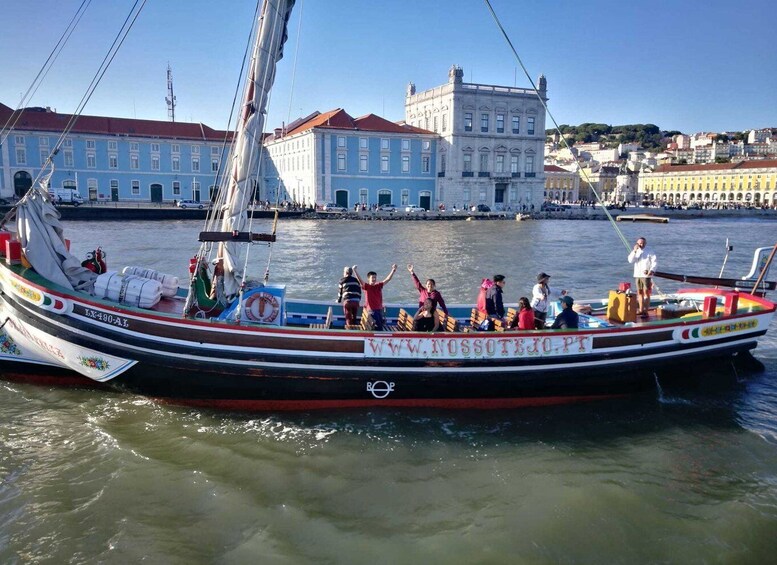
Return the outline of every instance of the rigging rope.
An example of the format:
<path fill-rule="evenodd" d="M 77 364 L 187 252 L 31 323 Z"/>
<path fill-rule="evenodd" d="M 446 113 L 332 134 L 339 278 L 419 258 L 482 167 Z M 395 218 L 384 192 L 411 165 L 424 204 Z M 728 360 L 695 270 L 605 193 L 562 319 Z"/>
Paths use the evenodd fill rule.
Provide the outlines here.
<path fill-rule="evenodd" d="M 540 93 L 528 72 L 522 60 L 491 5 L 490 0 L 484 0 L 484 1 L 496 24 L 509 46 L 543 107 L 553 123 L 555 129 L 564 145 L 570 152 L 575 160 L 578 171 L 584 178 L 585 182 L 593 193 L 608 219 L 627 250 L 630 251 L 631 247 L 606 207 L 600 196 L 593 186 L 586 172 L 580 165 L 579 159 L 571 153 L 571 148 L 561 132 L 557 122 Z"/>
<path fill-rule="evenodd" d="M 0 147 L 4 144 L 7 138 L 14 129 L 22 115 L 25 106 L 34 95 L 58 57 L 64 47 L 86 11 L 92 0 L 83 0 L 77 11 L 71 19 L 68 25 L 39 71 L 24 94 L 21 98 L 17 107 L 0 130 Z"/>

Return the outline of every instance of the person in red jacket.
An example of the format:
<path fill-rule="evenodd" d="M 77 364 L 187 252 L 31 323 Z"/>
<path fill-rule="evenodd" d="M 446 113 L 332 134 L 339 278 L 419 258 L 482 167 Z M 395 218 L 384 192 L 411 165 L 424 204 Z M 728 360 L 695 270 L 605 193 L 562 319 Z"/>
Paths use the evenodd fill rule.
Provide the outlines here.
<path fill-rule="evenodd" d="M 422 286 L 419 279 L 415 273 L 414 268 L 412 264 L 408 264 L 407 268 L 410 273 L 416 288 L 419 292 L 419 308 L 424 307 L 424 302 L 429 298 L 432 302 L 432 312 L 435 312 L 437 307 L 439 306 L 446 316 L 448 315 L 448 311 L 441 293 L 437 290 L 435 281 L 431 278 L 427 279 L 424 286 Z"/>
<path fill-rule="evenodd" d="M 358 281 L 365 293 L 364 308 L 372 318 L 374 322 L 376 331 L 380 331 L 384 329 L 383 313 L 383 297 L 382 292 L 383 286 L 391 280 L 397 269 L 397 265 L 393 264 L 390 272 L 386 278 L 381 282 L 377 282 L 377 273 L 373 271 L 368 272 L 367 277 L 367 282 L 363 281 L 357 271 L 357 265 L 353 265 L 352 272 Z"/>
<path fill-rule="evenodd" d="M 535 329 L 535 324 L 534 311 L 530 304 L 528 297 L 521 297 L 518 302 L 519 310 L 516 321 L 518 329 L 525 330 L 531 330 Z"/>

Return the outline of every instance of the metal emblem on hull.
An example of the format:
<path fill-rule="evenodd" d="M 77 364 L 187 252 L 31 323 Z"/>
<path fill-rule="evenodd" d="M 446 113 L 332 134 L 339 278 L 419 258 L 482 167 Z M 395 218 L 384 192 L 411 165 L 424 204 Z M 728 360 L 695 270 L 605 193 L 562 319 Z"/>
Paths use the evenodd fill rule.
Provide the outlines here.
<path fill-rule="evenodd" d="M 393 382 L 389 383 L 385 381 L 377 381 L 373 382 L 367 382 L 367 391 L 371 393 L 374 397 L 379 399 L 386 398 L 394 389 L 395 385 Z"/>

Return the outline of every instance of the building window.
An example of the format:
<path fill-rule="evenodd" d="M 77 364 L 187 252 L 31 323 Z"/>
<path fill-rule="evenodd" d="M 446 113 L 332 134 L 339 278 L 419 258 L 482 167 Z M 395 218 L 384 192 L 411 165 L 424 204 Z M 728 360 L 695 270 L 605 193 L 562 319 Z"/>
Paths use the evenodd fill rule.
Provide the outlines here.
<path fill-rule="evenodd" d="M 172 144 L 171 147 L 171 153 L 176 154 L 180 153 L 180 145 L 178 144 Z"/>
<path fill-rule="evenodd" d="M 402 139 L 401 142 L 401 150 L 404 151 L 409 151 L 410 149 L 410 140 L 408 139 Z"/>
<path fill-rule="evenodd" d="M 408 173 L 410 169 L 410 157 L 406 155 L 402 157 L 402 172 L 404 173 Z"/>
<path fill-rule="evenodd" d="M 160 151 L 160 147 L 159 143 L 152 143 L 151 146 L 151 152 L 157 153 Z"/>
<path fill-rule="evenodd" d="M 71 151 L 65 151 L 64 154 L 64 166 L 67 168 L 72 168 L 74 167 L 74 163 L 73 152 Z"/>
<path fill-rule="evenodd" d="M 430 171 L 430 157 L 428 156 L 423 156 L 422 159 L 422 172 L 425 173 L 429 173 Z"/>
<path fill-rule="evenodd" d="M 217 159 L 212 159 L 211 164 L 211 171 L 214 172 L 218 172 L 219 168 L 219 160 Z"/>
<path fill-rule="evenodd" d="M 192 173 L 193 172 L 199 172 L 200 170 L 200 162 L 199 157 L 192 157 L 191 164 Z"/>
<path fill-rule="evenodd" d="M 95 154 L 91 153 L 90 153 L 88 154 L 87 155 L 87 168 L 96 168 L 96 158 Z"/>
<path fill-rule="evenodd" d="M 340 148 L 345 148 L 346 146 L 346 140 L 344 136 L 338 136 L 337 139 L 337 147 Z"/>
<path fill-rule="evenodd" d="M 175 196 L 180 196 L 181 192 L 180 185 L 180 181 L 173 181 L 172 184 L 172 194 Z"/>
<path fill-rule="evenodd" d="M 381 155 L 381 172 L 384 173 L 388 173 L 389 171 L 389 158 L 387 155 L 383 155 L 382 157 Z"/>
<path fill-rule="evenodd" d="M 465 153 L 463 156 L 463 171 L 466 172 L 471 172 L 472 170 L 472 155 L 469 153 Z"/>
<path fill-rule="evenodd" d="M 47 161 L 49 154 L 49 152 L 48 148 L 44 148 L 40 149 L 40 161 L 41 167 Z"/>
<path fill-rule="evenodd" d="M 25 144 L 25 140 L 24 136 L 18 135 L 17 135 L 14 137 L 15 141 L 15 145 L 23 145 Z"/>
<path fill-rule="evenodd" d="M 438 132 L 438 116 L 434 116 L 433 119 L 433 130 L 435 133 Z"/>
<path fill-rule="evenodd" d="M 46 137 L 40 137 L 39 140 L 39 147 L 49 147 L 49 139 Z"/>
<path fill-rule="evenodd" d="M 480 154 L 480 166 L 479 170 L 482 172 L 485 172 L 489 170 L 488 163 L 489 157 L 487 153 L 484 153 Z"/>
<path fill-rule="evenodd" d="M 446 169 L 446 156 L 447 155 L 443 154 L 440 157 L 440 172 L 444 173 Z"/>
<path fill-rule="evenodd" d="M 423 140 L 422 143 L 422 150 L 425 151 L 430 151 L 431 149 L 431 141 L 429 140 Z"/>
<path fill-rule="evenodd" d="M 535 119 L 534 117 L 531 117 L 527 118 L 527 134 L 530 135 L 534 135 L 535 131 Z"/>
<path fill-rule="evenodd" d="M 389 139 L 381 138 L 380 143 L 381 150 L 388 150 L 389 148 Z"/>
<path fill-rule="evenodd" d="M 465 203 L 469 203 L 471 199 L 471 193 L 470 188 L 464 188 L 462 193 L 463 197 Z"/>
<path fill-rule="evenodd" d="M 500 113 L 499 112 L 496 116 L 496 132 L 499 133 L 504 133 L 504 118 L 505 118 L 504 114 Z"/>
<path fill-rule="evenodd" d="M 95 140 L 89 139 L 87 139 L 86 142 L 86 149 L 90 150 L 94 150 L 96 146 Z"/>
<path fill-rule="evenodd" d="M 113 141 L 108 141 L 108 150 L 111 151 L 117 151 L 118 149 L 117 145 L 117 141 L 115 141 L 111 140 Z"/>
<path fill-rule="evenodd" d="M 401 194 L 401 201 L 400 205 L 405 206 L 409 204 L 409 190 L 407 189 L 402 189 Z"/>
<path fill-rule="evenodd" d="M 98 183 L 97 179 L 87 179 L 87 187 L 89 200 L 97 200 L 98 196 Z"/>
<path fill-rule="evenodd" d="M 155 155 L 151 157 L 151 170 L 155 171 L 159 171 L 160 169 L 160 160 L 158 155 Z"/>
<path fill-rule="evenodd" d="M 137 142 L 131 142 L 130 145 L 130 151 L 134 151 L 135 152 L 139 151 L 139 143 Z"/>
<path fill-rule="evenodd" d="M 337 156 L 337 170 L 340 171 L 345 171 L 346 169 L 346 155 L 343 153 L 338 153 Z"/>
<path fill-rule="evenodd" d="M 447 130 L 447 114 L 443 114 L 442 117 L 442 126 L 441 130 L 442 132 L 446 132 Z"/>
<path fill-rule="evenodd" d="M 171 170 L 174 172 L 179 172 L 180 170 L 180 157 L 178 156 L 172 156 L 171 161 Z"/>
<path fill-rule="evenodd" d="M 534 156 L 527 156 L 525 159 L 525 171 L 528 175 L 534 172 Z"/>
<path fill-rule="evenodd" d="M 63 147 L 69 148 L 72 147 L 72 139 L 66 139 L 63 144 Z"/>
<path fill-rule="evenodd" d="M 199 155 L 200 153 L 200 147 L 196 145 L 195 145 L 191 147 L 191 153 L 194 155 Z"/>
<path fill-rule="evenodd" d="M 24 148 L 16 148 L 16 163 L 19 165 L 26 165 L 26 149 Z"/>
<path fill-rule="evenodd" d="M 502 154 L 497 154 L 496 156 L 495 167 L 495 172 L 498 173 L 503 173 L 504 171 L 504 160 L 505 156 Z"/>
<path fill-rule="evenodd" d="M 211 155 L 214 156 L 218 156 L 219 154 L 219 146 L 211 146 Z"/>
<path fill-rule="evenodd" d="M 489 116 L 487 113 L 483 113 L 482 115 L 481 113 L 481 132 L 488 132 L 489 130 Z"/>
<path fill-rule="evenodd" d="M 464 114 L 464 129 L 467 133 L 468 132 L 472 131 L 472 127 L 473 115 L 471 112 L 468 112 Z"/>
<path fill-rule="evenodd" d="M 519 134 L 520 132 L 520 117 L 518 116 L 513 116 L 512 119 L 512 133 L 515 134 Z"/>
<path fill-rule="evenodd" d="M 136 196 L 141 194 L 140 193 L 140 186 L 139 181 L 135 180 L 131 181 L 131 194 Z"/>
<path fill-rule="evenodd" d="M 510 162 L 510 172 L 514 174 L 519 172 L 519 157 L 516 155 L 511 155 Z"/>
<path fill-rule="evenodd" d="M 109 168 L 114 169 L 118 169 L 118 156 L 114 154 L 110 154 L 112 155 L 109 155 Z"/>
<path fill-rule="evenodd" d="M 368 142 L 367 138 L 359 138 L 359 145 L 360 149 L 367 149 L 368 147 Z"/>
<path fill-rule="evenodd" d="M 368 189 L 365 188 L 361 188 L 359 192 L 359 202 L 362 204 L 368 204 Z"/>
<path fill-rule="evenodd" d="M 113 180 L 110 180 L 109 184 L 111 191 L 111 196 L 113 197 L 114 193 L 118 198 L 119 182 L 119 181 L 115 179 L 111 179 Z"/>
<path fill-rule="evenodd" d="M 361 156 L 360 154 L 360 171 L 363 172 L 367 172 L 368 170 L 368 157 L 366 154 L 362 154 Z"/>

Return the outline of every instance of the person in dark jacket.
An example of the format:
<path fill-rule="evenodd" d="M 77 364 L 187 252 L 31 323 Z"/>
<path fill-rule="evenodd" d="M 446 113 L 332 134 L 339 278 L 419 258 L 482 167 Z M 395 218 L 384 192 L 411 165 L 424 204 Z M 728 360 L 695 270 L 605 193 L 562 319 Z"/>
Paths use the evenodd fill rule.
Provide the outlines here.
<path fill-rule="evenodd" d="M 343 304 L 343 310 L 345 317 L 346 325 L 355 325 L 357 312 L 361 298 L 361 286 L 358 281 L 353 275 L 351 267 L 345 267 L 343 271 L 343 277 L 339 282 L 339 292 L 337 302 Z"/>
<path fill-rule="evenodd" d="M 492 278 L 494 285 L 487 290 L 486 295 L 486 310 L 489 318 L 504 320 L 505 315 L 505 311 L 503 303 L 502 295 L 505 284 L 505 279 L 504 275 L 498 274 Z"/>
<path fill-rule="evenodd" d="M 559 313 L 551 327 L 551 329 L 577 329 L 579 326 L 579 316 L 573 309 L 574 302 L 571 296 L 566 295 L 559 298 L 562 305 L 562 311 Z"/>

